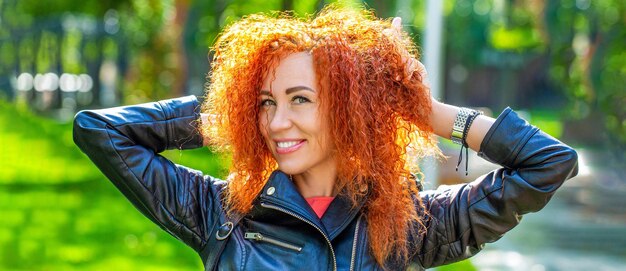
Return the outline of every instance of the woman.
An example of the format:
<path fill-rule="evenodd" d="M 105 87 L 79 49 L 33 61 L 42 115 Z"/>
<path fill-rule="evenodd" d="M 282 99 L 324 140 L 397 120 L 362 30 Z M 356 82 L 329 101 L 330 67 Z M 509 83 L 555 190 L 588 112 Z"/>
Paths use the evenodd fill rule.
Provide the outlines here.
<path fill-rule="evenodd" d="M 376 19 L 368 12 L 329 7 L 310 20 L 253 15 L 238 21 L 224 30 L 214 47 L 215 53 L 207 99 L 202 110 L 193 96 L 139 105 L 81 112 L 75 117 L 74 141 L 138 209 L 165 230 L 199 252 L 207 270 L 299 270 L 378 270 L 423 269 L 462 260 L 475 254 L 488 242 L 493 242 L 518 223 L 522 214 L 540 210 L 564 181 L 576 174 L 577 157 L 575 151 L 529 124 L 508 108 L 495 120 L 474 110 L 443 104 L 430 97 L 423 72 L 410 41 L 401 31 L 393 31 L 389 22 Z M 414 177 L 416 160 L 426 154 L 438 154 L 432 134 L 455 141 L 478 152 L 480 156 L 503 167 L 470 183 L 421 192 Z M 167 148 L 189 149 L 204 146 L 222 147 L 232 152 L 232 166 L 226 182 L 171 162 L 157 154 Z M 395 29 L 399 29 L 399 20 L 394 20 Z"/>

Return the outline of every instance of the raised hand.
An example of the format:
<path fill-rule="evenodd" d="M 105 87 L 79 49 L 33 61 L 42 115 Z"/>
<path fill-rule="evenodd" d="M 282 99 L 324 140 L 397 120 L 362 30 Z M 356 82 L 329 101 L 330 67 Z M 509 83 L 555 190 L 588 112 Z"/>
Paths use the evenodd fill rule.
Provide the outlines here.
<path fill-rule="evenodd" d="M 427 76 L 427 72 L 423 64 L 418 60 L 412 57 L 410 53 L 404 48 L 403 49 L 402 56 L 402 60 L 405 64 L 405 79 L 411 79 L 414 72 L 417 72 L 421 78 L 424 84 L 428 87 L 430 86 L 428 80 Z M 387 29 L 383 31 L 384 34 L 394 38 L 401 39 L 402 33 L 401 17 L 395 17 L 392 21 L 391 28 Z M 399 80 L 403 79 L 399 75 L 394 79 Z"/>

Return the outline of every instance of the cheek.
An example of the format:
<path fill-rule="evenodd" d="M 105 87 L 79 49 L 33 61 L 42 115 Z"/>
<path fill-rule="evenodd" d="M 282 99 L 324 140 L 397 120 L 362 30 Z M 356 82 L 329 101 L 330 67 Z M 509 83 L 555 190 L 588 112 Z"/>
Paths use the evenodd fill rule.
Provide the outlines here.
<path fill-rule="evenodd" d="M 320 135 L 321 137 L 322 147 L 325 153 L 333 152 L 335 149 L 335 147 L 332 138 L 332 137 L 330 133 L 328 133 L 328 130 L 324 130 L 327 132 Z"/>
<path fill-rule="evenodd" d="M 329 152 L 334 150 L 334 144 L 332 138 L 332 134 L 329 132 L 331 131 L 329 125 L 328 120 L 320 118 L 316 118 L 310 123 L 315 123 L 311 127 L 316 133 L 318 144 L 321 150 L 325 152 Z"/>

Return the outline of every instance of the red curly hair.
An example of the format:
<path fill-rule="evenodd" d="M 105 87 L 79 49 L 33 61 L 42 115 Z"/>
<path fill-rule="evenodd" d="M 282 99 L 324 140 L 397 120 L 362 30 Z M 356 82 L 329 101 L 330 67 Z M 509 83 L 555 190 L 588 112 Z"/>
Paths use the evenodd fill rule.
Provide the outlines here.
<path fill-rule="evenodd" d="M 224 147 L 233 155 L 226 198 L 228 212 L 248 213 L 254 200 L 262 189 L 272 171 L 276 170 L 277 165 L 259 130 L 258 120 L 259 106 L 257 97 L 264 78 L 283 56 L 296 52 L 309 52 L 313 56 L 316 75 L 320 83 L 319 97 L 329 124 L 330 135 L 334 142 L 338 174 L 336 187 L 356 204 L 357 198 L 365 193 L 369 194 L 363 210 L 367 220 L 371 251 L 381 267 L 391 258 L 405 262 L 410 255 L 408 239 L 411 234 L 421 233 L 424 229 L 423 217 L 417 211 L 422 205 L 412 172 L 418 172 L 417 161 L 426 154 L 438 153 L 430 128 L 431 97 L 419 74 L 406 74 L 404 59 L 417 56 L 417 50 L 406 34 L 390 35 L 383 31 L 392 27 L 390 21 L 377 19 L 370 11 L 329 6 L 313 18 L 299 19 L 286 14 L 270 15 L 257 14 L 248 16 L 227 27 L 213 46 L 214 57 L 204 110 L 212 116 L 210 125 L 204 126 L 203 131 L 215 147 Z M 370 189 L 366 192 L 361 189 L 364 185 Z"/>

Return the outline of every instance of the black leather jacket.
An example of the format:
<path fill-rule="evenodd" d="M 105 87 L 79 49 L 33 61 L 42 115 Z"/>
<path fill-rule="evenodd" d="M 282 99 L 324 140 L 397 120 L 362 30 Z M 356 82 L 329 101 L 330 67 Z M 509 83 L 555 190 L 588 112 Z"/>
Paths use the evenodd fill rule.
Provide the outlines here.
<path fill-rule="evenodd" d="M 78 112 L 74 122 L 74 141 L 127 198 L 145 215 L 162 228 L 197 251 L 205 263 L 205 269 L 234 270 L 381 270 L 368 250 L 367 224 L 360 207 L 351 209 L 348 200 L 339 196 L 331 204 L 324 216 L 319 219 L 283 172 L 274 172 L 259 196 L 251 212 L 236 223 L 221 252 L 215 235 L 226 235 L 228 231 L 220 227 L 231 218 L 225 218 L 219 195 L 226 182 L 174 163 L 159 155 L 161 151 L 174 148 L 185 149 L 202 147 L 202 139 L 198 132 L 199 106 L 194 95 L 180 98 L 138 105 Z M 416 271 L 465 259 L 479 252 L 484 244 L 498 239 L 506 232 L 518 224 L 523 214 L 540 210 L 565 180 L 577 173 L 577 155 L 574 150 L 529 124 L 507 108 L 498 118 L 481 144 L 479 156 L 502 166 L 470 183 L 451 186 L 443 186 L 435 191 L 420 192 L 427 211 L 427 234 L 411 237 L 413 256 L 410 264 Z M 388 263 L 391 270 L 407 269 L 395 263 Z"/>

